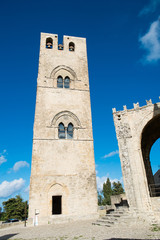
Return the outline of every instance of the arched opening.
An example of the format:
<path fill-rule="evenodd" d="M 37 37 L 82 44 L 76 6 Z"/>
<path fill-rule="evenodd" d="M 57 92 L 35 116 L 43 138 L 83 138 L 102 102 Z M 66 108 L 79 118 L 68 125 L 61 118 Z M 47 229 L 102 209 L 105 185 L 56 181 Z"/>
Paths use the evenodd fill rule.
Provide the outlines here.
<path fill-rule="evenodd" d="M 158 115 L 148 122 L 148 123 L 144 128 L 142 133 L 141 146 L 142 153 L 146 174 L 148 185 L 151 198 L 152 197 L 160 196 L 160 185 L 157 185 L 154 180 L 154 170 L 152 166 L 151 165 L 150 157 L 151 157 L 150 153 L 153 145 L 156 141 L 156 140 L 160 138 L 160 115 Z"/>
<path fill-rule="evenodd" d="M 60 123 L 58 127 L 58 135 L 59 139 L 65 139 L 65 128 L 63 123 Z"/>
<path fill-rule="evenodd" d="M 75 51 L 75 44 L 72 42 L 70 42 L 69 45 L 69 51 Z"/>
<path fill-rule="evenodd" d="M 153 145 L 150 152 L 150 158 L 151 166 L 153 174 L 154 182 L 154 183 L 156 185 L 152 186 L 152 189 L 154 186 L 154 192 L 153 194 L 157 196 L 160 196 L 160 139 L 159 137 Z"/>
<path fill-rule="evenodd" d="M 58 44 L 58 50 L 63 50 L 63 45 L 62 44 Z"/>
<path fill-rule="evenodd" d="M 73 124 L 71 123 L 68 124 L 67 133 L 67 139 L 72 139 L 73 137 Z"/>
<path fill-rule="evenodd" d="M 51 49 L 53 48 L 53 39 L 51 38 L 47 38 L 46 41 L 46 48 Z"/>
<path fill-rule="evenodd" d="M 58 76 L 57 81 L 57 87 L 59 88 L 63 88 L 63 78 L 60 76 Z"/>
<path fill-rule="evenodd" d="M 70 88 L 70 79 L 67 75 L 67 77 L 65 77 L 64 82 L 64 88 Z"/>

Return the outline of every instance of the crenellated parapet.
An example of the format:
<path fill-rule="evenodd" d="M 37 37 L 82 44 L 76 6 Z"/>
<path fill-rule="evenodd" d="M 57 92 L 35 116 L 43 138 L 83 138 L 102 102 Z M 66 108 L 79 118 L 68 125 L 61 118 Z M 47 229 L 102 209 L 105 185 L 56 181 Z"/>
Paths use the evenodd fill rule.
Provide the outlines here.
<path fill-rule="evenodd" d="M 116 108 L 112 108 L 112 113 L 115 114 L 123 113 L 131 111 L 133 111 L 145 108 L 147 107 L 156 105 L 156 107 L 158 103 L 153 104 L 151 99 L 147 100 L 146 101 L 146 105 L 142 106 L 139 105 L 139 102 L 135 103 L 133 103 L 133 108 L 131 109 L 127 109 L 127 106 L 125 105 L 123 106 L 123 110 L 119 111 L 116 110 Z M 160 97 L 159 98 L 160 100 Z"/>

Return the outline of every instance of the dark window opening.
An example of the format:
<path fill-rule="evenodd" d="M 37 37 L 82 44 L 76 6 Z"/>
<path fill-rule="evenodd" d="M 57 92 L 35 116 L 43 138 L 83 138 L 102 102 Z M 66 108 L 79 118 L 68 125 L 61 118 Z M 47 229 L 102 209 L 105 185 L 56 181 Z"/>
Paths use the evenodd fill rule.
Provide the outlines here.
<path fill-rule="evenodd" d="M 53 39 L 51 38 L 47 38 L 46 41 L 46 48 L 51 49 L 52 49 L 53 45 Z"/>
<path fill-rule="evenodd" d="M 60 123 L 58 127 L 58 137 L 61 139 L 65 139 L 65 131 L 64 124 L 62 123 Z"/>
<path fill-rule="evenodd" d="M 52 215 L 61 214 L 62 214 L 62 196 L 52 196 Z"/>
<path fill-rule="evenodd" d="M 67 133 L 67 139 L 72 139 L 73 137 L 73 124 L 71 123 L 68 124 Z"/>
<path fill-rule="evenodd" d="M 57 81 L 57 87 L 59 88 L 63 88 L 63 78 L 60 76 L 58 76 Z"/>
<path fill-rule="evenodd" d="M 65 77 L 64 82 L 64 88 L 70 88 L 70 78 L 69 77 Z"/>
<path fill-rule="evenodd" d="M 75 44 L 72 42 L 70 42 L 69 45 L 69 51 L 75 51 Z"/>

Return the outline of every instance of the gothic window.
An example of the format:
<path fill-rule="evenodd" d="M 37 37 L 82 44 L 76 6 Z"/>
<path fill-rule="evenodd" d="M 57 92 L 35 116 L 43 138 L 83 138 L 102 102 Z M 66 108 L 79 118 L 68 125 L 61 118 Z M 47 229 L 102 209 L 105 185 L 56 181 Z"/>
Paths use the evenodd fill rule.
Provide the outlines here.
<path fill-rule="evenodd" d="M 67 139 L 72 139 L 73 137 L 73 124 L 71 123 L 69 123 L 67 129 Z"/>
<path fill-rule="evenodd" d="M 46 48 L 51 49 L 52 49 L 53 45 L 53 39 L 51 38 L 47 38 L 46 41 Z"/>
<path fill-rule="evenodd" d="M 59 88 L 63 88 L 63 78 L 60 76 L 58 76 L 57 81 L 57 87 Z"/>
<path fill-rule="evenodd" d="M 72 42 L 70 42 L 69 45 L 69 51 L 75 51 L 75 44 Z"/>
<path fill-rule="evenodd" d="M 60 123 L 58 127 L 58 135 L 59 139 L 65 139 L 65 128 L 63 123 Z"/>
<path fill-rule="evenodd" d="M 58 138 L 61 139 L 73 139 L 73 128 L 74 130 L 73 125 L 72 123 L 69 123 L 67 129 L 62 122 L 58 125 Z"/>
<path fill-rule="evenodd" d="M 67 77 L 65 77 L 64 82 L 64 88 L 70 88 L 70 79 L 67 75 Z"/>

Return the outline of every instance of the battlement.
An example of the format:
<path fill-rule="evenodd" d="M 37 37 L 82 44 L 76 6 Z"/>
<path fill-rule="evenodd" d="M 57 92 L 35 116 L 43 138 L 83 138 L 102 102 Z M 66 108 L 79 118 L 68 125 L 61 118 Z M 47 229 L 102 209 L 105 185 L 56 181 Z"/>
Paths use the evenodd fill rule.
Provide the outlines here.
<path fill-rule="evenodd" d="M 58 36 L 57 34 L 41 33 L 41 50 L 49 51 L 51 52 L 55 51 L 60 52 L 77 52 L 81 51 L 86 50 L 86 38 L 82 38 L 70 36 L 63 36 L 63 42 L 61 43 L 58 42 Z"/>
<path fill-rule="evenodd" d="M 124 113 L 129 111 L 133 111 L 145 108 L 149 106 L 154 106 L 156 104 L 157 106 L 157 103 L 153 104 L 151 98 L 150 100 L 146 100 L 146 102 L 147 104 L 141 107 L 139 106 L 139 102 L 135 103 L 133 103 L 133 107 L 135 108 L 131 109 L 127 109 L 127 106 L 125 105 L 123 106 L 123 110 L 119 111 L 116 111 L 116 108 L 112 108 L 112 112 L 113 114 L 120 113 Z M 160 96 L 159 99 L 160 101 Z"/>

